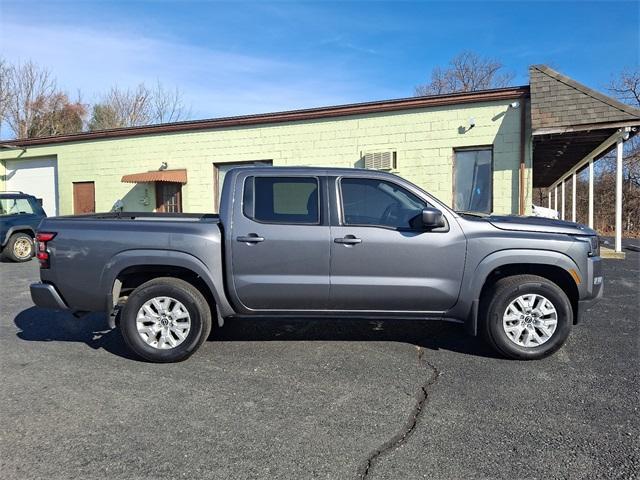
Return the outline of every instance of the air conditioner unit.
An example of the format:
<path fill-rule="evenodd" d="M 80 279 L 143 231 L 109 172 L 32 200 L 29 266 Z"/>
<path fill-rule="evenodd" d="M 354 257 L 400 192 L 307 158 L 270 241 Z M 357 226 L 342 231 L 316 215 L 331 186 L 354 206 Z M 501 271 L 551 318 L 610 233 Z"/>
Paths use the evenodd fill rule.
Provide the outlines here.
<path fill-rule="evenodd" d="M 396 169 L 396 160 L 397 156 L 395 151 L 385 151 L 383 152 L 375 152 L 365 153 L 363 157 L 364 161 L 364 166 L 366 169 L 385 170 L 391 170 Z"/>

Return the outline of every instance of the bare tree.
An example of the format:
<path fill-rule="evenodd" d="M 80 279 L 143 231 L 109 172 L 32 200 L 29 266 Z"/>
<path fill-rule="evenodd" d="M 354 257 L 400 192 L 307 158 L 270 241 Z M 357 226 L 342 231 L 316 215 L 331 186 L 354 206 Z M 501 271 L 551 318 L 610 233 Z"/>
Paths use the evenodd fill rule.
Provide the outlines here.
<path fill-rule="evenodd" d="M 152 96 L 153 103 L 154 123 L 166 123 L 179 121 L 184 119 L 190 115 L 190 111 L 185 106 L 182 93 L 177 87 L 171 90 L 166 88 L 158 81 Z"/>
<path fill-rule="evenodd" d="M 499 61 L 488 58 L 484 58 L 473 52 L 466 51 L 459 54 L 451 60 L 446 68 L 437 67 L 432 70 L 431 78 L 428 83 L 416 86 L 415 91 L 416 96 L 444 94 L 458 92 L 468 92 L 486 89 L 505 87 L 511 83 L 514 77 L 514 73 L 505 71 L 504 65 Z"/>
<path fill-rule="evenodd" d="M 4 58 L 0 57 L 0 124 L 4 123 L 9 104 L 11 97 L 11 89 L 9 88 L 9 84 L 10 66 Z"/>
<path fill-rule="evenodd" d="M 151 89 L 143 83 L 139 84 L 135 89 L 123 89 L 117 86 L 112 87 L 99 103 L 95 104 L 89 126 L 89 130 L 98 130 L 137 126 L 178 121 L 184 118 L 187 113 L 182 99 L 182 95 L 179 89 L 170 90 L 165 88 L 159 81 L 155 88 Z"/>
<path fill-rule="evenodd" d="M 640 107 L 640 70 L 636 69 L 637 70 L 626 69 L 620 74 L 618 78 L 612 80 L 609 85 L 608 90 L 620 100 L 636 107 Z"/>
<path fill-rule="evenodd" d="M 32 127 L 38 113 L 38 105 L 44 99 L 52 97 L 56 90 L 56 83 L 49 70 L 40 67 L 36 64 L 30 61 L 23 64 L 12 65 L 7 68 L 7 78 L 6 82 L 7 98 L 5 117 L 6 122 L 13 132 L 16 138 L 27 138 L 32 131 Z"/>

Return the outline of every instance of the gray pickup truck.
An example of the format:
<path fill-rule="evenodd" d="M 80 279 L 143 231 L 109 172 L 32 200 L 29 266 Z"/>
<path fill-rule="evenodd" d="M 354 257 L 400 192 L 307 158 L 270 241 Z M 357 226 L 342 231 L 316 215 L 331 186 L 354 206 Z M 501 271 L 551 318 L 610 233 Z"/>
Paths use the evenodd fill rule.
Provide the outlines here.
<path fill-rule="evenodd" d="M 604 293 L 598 238 L 593 230 L 574 223 L 533 217 L 491 216 L 454 211 L 418 187 L 394 175 L 378 171 L 350 169 L 254 167 L 232 169 L 225 177 L 219 215 L 111 213 L 43 219 L 37 235 L 37 255 L 41 264 L 41 282 L 31 285 L 31 295 L 37 306 L 76 312 L 106 311 L 112 327 L 118 325 L 127 345 L 143 359 L 158 362 L 183 361 L 207 339 L 212 325 L 249 317 L 333 317 L 437 319 L 461 323 L 470 335 L 481 333 L 499 353 L 514 359 L 537 359 L 550 354 L 562 346 L 583 311 Z"/>

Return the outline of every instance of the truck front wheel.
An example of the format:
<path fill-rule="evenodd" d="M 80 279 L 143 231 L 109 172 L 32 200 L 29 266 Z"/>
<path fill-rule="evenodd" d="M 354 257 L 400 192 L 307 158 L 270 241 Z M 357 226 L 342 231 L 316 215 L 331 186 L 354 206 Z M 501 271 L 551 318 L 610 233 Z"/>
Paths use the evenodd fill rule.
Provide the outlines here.
<path fill-rule="evenodd" d="M 166 277 L 151 280 L 141 285 L 132 292 L 123 308 L 120 320 L 120 329 L 127 346 L 138 355 L 148 361 L 162 363 L 183 361 L 192 355 L 208 337 L 211 329 L 211 311 L 205 298 L 199 290 L 184 280 Z"/>
<path fill-rule="evenodd" d="M 543 358 L 558 350 L 565 342 L 571 330 L 573 315 L 571 303 L 563 290 L 557 285 L 546 278 L 534 275 L 517 275 L 499 279 L 485 297 L 483 333 L 489 344 L 496 350 L 509 358 L 527 360 Z"/>

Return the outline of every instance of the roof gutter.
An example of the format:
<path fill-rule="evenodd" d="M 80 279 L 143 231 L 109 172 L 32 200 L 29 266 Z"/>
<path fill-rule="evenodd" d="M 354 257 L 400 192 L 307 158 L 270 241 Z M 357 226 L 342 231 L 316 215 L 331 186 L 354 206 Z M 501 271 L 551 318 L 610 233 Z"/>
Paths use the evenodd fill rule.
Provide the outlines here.
<path fill-rule="evenodd" d="M 103 139 L 108 139 L 146 135 L 208 130 L 212 129 L 300 121 L 378 113 L 471 103 L 499 101 L 518 98 L 529 93 L 529 86 L 521 86 L 490 90 L 419 97 L 325 107 L 252 115 L 231 117 L 124 128 L 47 137 L 7 141 L 5 145 L 14 145 L 18 143 L 23 146 L 45 145 Z"/>
<path fill-rule="evenodd" d="M 16 144 L 0 144 L 0 148 L 10 150 L 21 150 L 23 153 L 26 152 L 26 148 L 20 146 Z"/>

